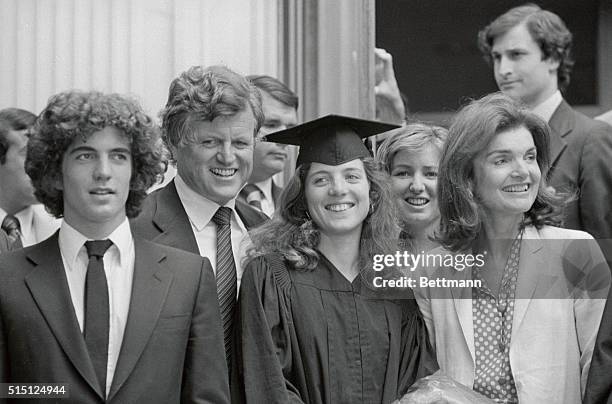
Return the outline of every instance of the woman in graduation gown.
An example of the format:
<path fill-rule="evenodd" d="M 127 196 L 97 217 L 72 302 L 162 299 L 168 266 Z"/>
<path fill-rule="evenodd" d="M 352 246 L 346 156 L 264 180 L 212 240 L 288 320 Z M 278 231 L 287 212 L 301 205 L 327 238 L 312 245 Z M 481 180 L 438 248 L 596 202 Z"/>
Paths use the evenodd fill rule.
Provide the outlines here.
<path fill-rule="evenodd" d="M 250 235 L 254 246 L 242 279 L 236 324 L 238 373 L 243 387 L 243 399 L 250 403 L 388 403 L 398 399 L 415 380 L 438 370 L 423 321 L 413 299 L 393 300 L 371 292 L 362 275 L 367 268 L 371 269 L 373 254 L 393 252 L 390 241 L 398 232 L 392 194 L 384 174 L 377 170 L 360 138 L 392 129 L 390 125 L 335 116 L 328 116 L 269 136 L 269 140 L 301 146 L 296 172 L 284 191 L 280 208 L 273 219 Z"/>

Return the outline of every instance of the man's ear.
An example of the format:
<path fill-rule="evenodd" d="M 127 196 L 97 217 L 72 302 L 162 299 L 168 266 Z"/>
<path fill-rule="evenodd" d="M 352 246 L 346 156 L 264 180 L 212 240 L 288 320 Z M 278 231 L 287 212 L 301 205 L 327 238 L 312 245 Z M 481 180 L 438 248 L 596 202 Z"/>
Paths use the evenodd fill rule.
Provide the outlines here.
<path fill-rule="evenodd" d="M 50 185 L 54 189 L 63 191 L 63 181 L 61 176 L 56 176 L 58 177 L 49 180 L 50 182 L 49 186 Z"/>
<path fill-rule="evenodd" d="M 548 64 L 548 68 L 550 72 L 557 72 L 559 68 L 560 64 L 560 61 L 556 59 L 551 56 L 547 59 L 544 61 Z"/>

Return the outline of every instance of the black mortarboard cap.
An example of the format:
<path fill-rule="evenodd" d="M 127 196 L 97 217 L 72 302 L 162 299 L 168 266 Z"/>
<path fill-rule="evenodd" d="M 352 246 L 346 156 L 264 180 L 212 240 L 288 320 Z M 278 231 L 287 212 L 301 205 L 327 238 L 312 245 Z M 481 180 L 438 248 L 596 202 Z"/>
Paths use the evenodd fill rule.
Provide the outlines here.
<path fill-rule="evenodd" d="M 364 144 L 362 139 L 397 128 L 397 125 L 336 115 L 329 115 L 280 131 L 267 135 L 265 140 L 277 143 L 300 146 L 296 166 L 306 163 L 316 162 L 328 165 L 336 166 L 358 158 L 370 157 L 370 153 Z"/>

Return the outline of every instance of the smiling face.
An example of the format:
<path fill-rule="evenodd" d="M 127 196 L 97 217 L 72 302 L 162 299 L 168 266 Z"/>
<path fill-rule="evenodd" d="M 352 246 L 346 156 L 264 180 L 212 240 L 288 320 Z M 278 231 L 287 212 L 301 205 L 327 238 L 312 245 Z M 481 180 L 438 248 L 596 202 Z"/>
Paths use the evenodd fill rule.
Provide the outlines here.
<path fill-rule="evenodd" d="M 255 145 L 254 151 L 253 168 L 252 176 L 249 182 L 257 182 L 262 181 L 283 170 L 288 156 L 288 146 L 283 144 L 262 141 L 258 141 Z M 262 98 L 262 104 L 265 121 L 258 134 L 258 139 L 271 133 L 293 127 L 297 124 L 297 114 L 296 109 L 281 102 L 274 98 L 264 91 L 260 91 Z"/>
<path fill-rule="evenodd" d="M 437 185 L 438 167 L 440 156 L 440 151 L 433 143 L 429 143 L 418 150 L 401 150 L 396 153 L 391 164 L 391 176 L 393 191 L 400 198 L 399 205 L 405 222 L 410 228 L 423 229 L 433 224 L 440 216 L 437 197 Z"/>
<path fill-rule="evenodd" d="M 370 202 L 369 194 L 370 186 L 362 160 L 356 159 L 343 164 L 334 166 L 313 162 L 305 179 L 305 194 L 309 213 L 313 221 L 319 228 L 322 234 L 329 236 L 348 235 L 360 236 L 362 225 L 368 214 Z"/>
<path fill-rule="evenodd" d="M 122 222 L 126 216 L 125 205 L 128 198 L 132 169 L 131 146 L 123 132 L 112 126 L 93 133 L 83 141 L 79 135 L 64 153 L 62 164 L 62 179 L 59 187 L 63 190 L 64 212 L 64 218 L 70 225 L 84 234 L 91 233 L 86 230 L 96 226 L 102 233 L 108 234 Z"/>
<path fill-rule="evenodd" d="M 474 163 L 475 194 L 489 215 L 501 217 L 522 214 L 529 210 L 537 197 L 541 174 L 536 158 L 537 152 L 532 135 L 526 127 L 519 127 L 498 133 L 489 144 L 486 149 L 479 153 Z"/>
<path fill-rule="evenodd" d="M 543 54 L 538 44 L 534 41 L 525 24 L 519 24 L 494 40 L 491 52 L 493 63 L 495 79 L 500 90 L 515 100 L 526 104 L 529 108 L 533 108 L 548 98 L 558 89 L 557 74 L 559 63 L 551 58 L 543 59 Z"/>
<path fill-rule="evenodd" d="M 256 122 L 251 110 L 247 109 L 233 116 L 220 116 L 211 121 L 202 121 L 194 124 L 195 130 L 194 142 L 179 145 L 175 150 L 178 174 L 192 190 L 206 198 L 222 206 L 237 195 L 247 181 L 252 172 L 253 156 L 254 134 Z"/>

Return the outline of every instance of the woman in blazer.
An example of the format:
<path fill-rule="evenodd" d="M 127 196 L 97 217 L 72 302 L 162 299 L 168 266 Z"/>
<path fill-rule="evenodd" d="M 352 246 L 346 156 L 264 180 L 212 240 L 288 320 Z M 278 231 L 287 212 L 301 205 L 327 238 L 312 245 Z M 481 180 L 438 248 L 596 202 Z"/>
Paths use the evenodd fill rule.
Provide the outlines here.
<path fill-rule="evenodd" d="M 610 282 L 610 273 L 596 241 L 587 233 L 559 228 L 556 213 L 561 199 L 546 185 L 545 174 L 549 166 L 549 129 L 545 123 L 498 92 L 473 102 L 459 112 L 449 131 L 449 139 L 443 150 L 438 180 L 439 205 L 441 214 L 438 240 L 443 247 L 433 252 L 444 259 L 422 269 L 429 283 L 415 293 L 442 371 L 454 379 L 499 403 L 578 403 L 583 395 L 594 343 Z"/>

